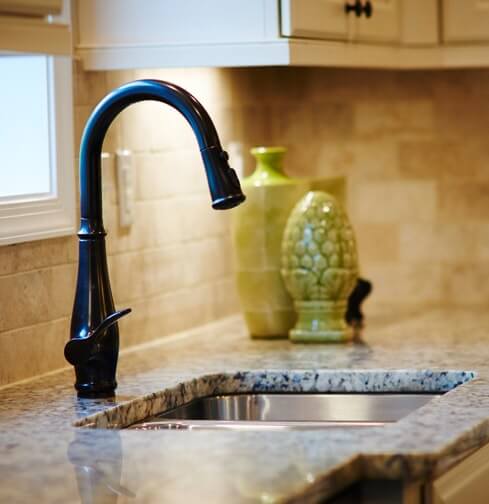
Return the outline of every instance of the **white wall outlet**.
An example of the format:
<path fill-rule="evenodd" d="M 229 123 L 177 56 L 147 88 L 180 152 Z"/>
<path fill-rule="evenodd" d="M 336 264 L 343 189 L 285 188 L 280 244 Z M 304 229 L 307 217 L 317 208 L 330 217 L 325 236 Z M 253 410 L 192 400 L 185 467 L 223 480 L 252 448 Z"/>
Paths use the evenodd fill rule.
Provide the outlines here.
<path fill-rule="evenodd" d="M 244 149 L 242 143 L 238 141 L 231 141 L 227 146 L 227 150 L 229 157 L 229 162 L 230 166 L 234 169 L 239 179 L 242 179 L 244 175 L 244 160 L 243 153 Z"/>
<path fill-rule="evenodd" d="M 116 154 L 117 180 L 118 205 L 119 211 L 119 223 L 120 227 L 128 227 L 132 225 L 134 221 L 134 178 L 133 155 L 131 151 L 127 150 L 118 150 Z"/>

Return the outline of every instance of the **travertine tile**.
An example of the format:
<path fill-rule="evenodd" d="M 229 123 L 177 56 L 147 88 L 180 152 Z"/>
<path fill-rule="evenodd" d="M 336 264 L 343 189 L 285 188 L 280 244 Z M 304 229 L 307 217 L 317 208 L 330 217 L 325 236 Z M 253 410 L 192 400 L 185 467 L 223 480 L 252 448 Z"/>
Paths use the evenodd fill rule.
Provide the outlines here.
<path fill-rule="evenodd" d="M 325 142 L 321 144 L 316 170 L 316 175 L 342 175 L 358 181 L 387 180 L 399 179 L 399 150 L 396 143 L 383 140 L 361 141 L 345 140 L 341 142 Z"/>
<path fill-rule="evenodd" d="M 137 79 L 136 75 L 134 70 L 117 70 L 115 71 L 105 72 L 106 76 L 105 77 L 107 87 L 107 91 L 110 91 L 120 86 L 129 82 Z"/>
<path fill-rule="evenodd" d="M 205 105 L 216 125 L 224 147 L 231 141 L 242 142 L 246 174 L 254 169 L 254 159 L 247 153 L 253 145 L 284 145 L 289 149 L 285 162 L 287 174 L 303 177 L 344 175 L 347 179 L 349 212 L 359 242 L 361 273 L 375 283 L 368 309 L 389 304 L 420 306 L 442 302 L 458 305 L 488 304 L 484 281 L 489 257 L 489 153 L 485 124 L 489 109 L 489 72 L 484 70 L 401 72 L 314 68 L 159 69 L 86 73 L 77 63 L 74 73 L 75 128 L 76 154 L 83 127 L 95 104 L 110 90 L 134 79 L 153 78 L 171 81 L 188 89 Z M 104 214 L 108 235 L 109 266 L 117 306 L 131 305 L 135 313 L 120 322 L 123 346 L 138 343 L 233 313 L 239 309 L 231 266 L 230 213 L 212 210 L 195 136 L 183 117 L 169 106 L 147 102 L 127 108 L 111 125 L 103 149 L 113 154 L 118 149 L 132 149 L 135 154 L 135 222 L 128 230 L 118 224 L 117 183 L 114 164 L 104 167 Z M 64 365 L 62 354 L 73 299 L 77 252 L 75 236 L 0 248 L 0 353 L 19 363 L 17 371 L 8 363 L 0 372 L 0 384 L 19 379 Z"/>
<path fill-rule="evenodd" d="M 183 148 L 197 148 L 195 137 L 193 132 L 183 115 L 168 105 L 153 101 L 145 101 L 133 105 L 124 110 L 116 121 L 120 121 L 120 137 L 121 147 L 137 152 L 168 150 Z"/>
<path fill-rule="evenodd" d="M 74 100 L 78 106 L 92 106 L 97 104 L 107 93 L 107 81 L 106 83 L 107 72 L 101 72 L 97 71 L 89 72 L 84 72 L 81 68 L 81 63 L 75 61 L 74 82 Z"/>
<path fill-rule="evenodd" d="M 489 259 L 489 222 L 477 222 L 472 224 L 472 231 L 474 234 L 474 240 L 475 242 L 472 259 L 477 262 L 488 261 Z"/>
<path fill-rule="evenodd" d="M 0 331 L 4 331 L 27 326 L 60 318 L 70 314 L 73 300 L 75 284 L 75 264 L 68 264 L 19 274 L 0 277 L 0 292 L 2 296 L 0 319 Z"/>
<path fill-rule="evenodd" d="M 109 256 L 109 268 L 114 296 L 120 302 L 136 300 L 172 292 L 187 287 L 195 287 L 201 284 L 218 280 L 231 273 L 231 257 L 230 248 L 226 241 L 218 238 L 213 238 L 168 246 L 163 248 L 151 250 L 141 250 Z"/>
<path fill-rule="evenodd" d="M 374 288 L 371 298 L 372 304 L 382 303 L 401 306 L 408 305 L 427 306 L 444 302 L 444 281 L 443 274 L 444 270 L 441 264 L 437 262 L 433 263 L 426 262 L 422 263 L 410 264 L 400 262 L 390 263 L 380 264 L 369 263 L 362 268 L 362 275 L 372 281 Z"/>
<path fill-rule="evenodd" d="M 383 223 L 357 222 L 354 227 L 357 244 L 361 271 L 363 265 L 380 262 L 399 262 L 400 254 L 399 223 Z"/>
<path fill-rule="evenodd" d="M 107 245 L 109 254 L 125 251 L 132 251 L 147 248 L 154 248 L 182 241 L 192 230 L 184 229 L 184 218 L 188 220 L 190 216 L 183 216 L 177 209 L 180 201 L 176 199 L 167 199 L 136 202 L 134 206 L 135 219 L 130 228 L 119 228 L 117 207 L 113 205 L 106 205 L 104 212 L 106 229 L 108 233 L 107 238 Z M 202 222 L 207 216 L 195 216 L 197 222 Z"/>
<path fill-rule="evenodd" d="M 142 200 L 151 200 L 207 192 L 208 188 L 204 169 L 198 149 L 166 151 L 166 152 L 148 153 L 144 152 L 135 156 L 136 198 Z"/>
<path fill-rule="evenodd" d="M 454 93 L 451 99 L 439 100 L 434 103 L 436 118 L 435 126 L 440 136 L 452 139 L 458 142 L 462 142 L 476 138 L 484 131 L 489 110 L 489 105 L 485 99 L 471 99 L 461 93 Z"/>
<path fill-rule="evenodd" d="M 489 178 L 489 171 L 487 167 L 487 161 L 489 157 L 489 150 L 486 142 L 474 141 L 467 138 L 464 142 L 448 141 L 424 141 L 402 142 L 400 146 L 400 171 L 402 177 L 411 178 L 436 179 L 459 178 Z"/>
<path fill-rule="evenodd" d="M 67 365 L 63 354 L 64 346 L 70 335 L 69 330 L 69 318 L 62 318 L 44 323 L 0 333 L 0 344 L 2 359 L 0 369 L 0 386 L 54 370 Z"/>
<path fill-rule="evenodd" d="M 355 105 L 355 133 L 360 136 L 370 138 L 376 138 L 380 136 L 409 136 L 413 134 L 425 134 L 434 130 L 434 109 L 432 101 L 428 100 L 412 100 L 410 101 L 380 102 L 368 102 L 370 101 L 358 102 Z"/>
<path fill-rule="evenodd" d="M 204 284 L 193 288 L 183 289 L 159 296 L 132 303 L 133 312 L 120 322 L 121 344 L 122 348 L 163 336 L 211 321 L 214 317 L 214 288 L 212 284 Z"/>
<path fill-rule="evenodd" d="M 248 143 L 254 145 L 270 145 L 273 141 L 272 126 L 270 121 L 272 110 L 266 105 L 262 104 L 244 105 L 237 116 L 237 120 L 236 131 L 238 139 L 245 138 Z M 281 137 L 280 142 L 285 141 Z"/>
<path fill-rule="evenodd" d="M 23 272 L 65 264 L 72 263 L 76 260 L 76 241 L 75 237 L 63 237 L 53 239 L 30 242 L 0 247 L 0 276 Z"/>
<path fill-rule="evenodd" d="M 352 219 L 364 221 L 368 220 L 372 222 L 433 221 L 436 216 L 438 205 L 437 183 L 430 181 L 394 181 L 365 182 L 354 185 L 353 193 L 350 197 L 352 212 Z"/>
<path fill-rule="evenodd" d="M 473 257 L 477 239 L 475 231 L 470 223 L 455 223 L 448 221 L 425 223 L 408 222 L 400 225 L 400 261 L 413 262 L 440 261 L 451 263 L 462 263 Z"/>
<path fill-rule="evenodd" d="M 447 301 L 452 304 L 470 306 L 487 306 L 489 302 L 489 285 L 487 281 L 487 274 L 489 270 L 489 258 L 479 264 L 472 261 L 454 265 L 444 271 Z"/>
<path fill-rule="evenodd" d="M 439 216 L 442 221 L 447 221 L 470 222 L 471 220 L 478 221 L 485 221 L 489 220 L 489 181 L 473 181 L 468 179 L 460 181 L 447 181 L 443 180 L 439 182 Z"/>
<path fill-rule="evenodd" d="M 306 143 L 312 139 L 316 142 L 323 142 L 351 137 L 353 129 L 353 107 L 347 103 L 333 103 L 329 102 L 310 104 L 306 101 L 299 101 L 286 106 L 280 105 L 272 109 L 270 119 L 272 126 L 272 134 L 276 137 L 287 143 L 301 142 L 305 151 L 307 148 Z"/>
<path fill-rule="evenodd" d="M 356 69 L 341 70 L 326 68 L 310 68 L 306 70 L 307 81 L 306 84 L 307 88 L 306 95 L 311 102 L 322 102 L 326 100 L 340 100 L 343 102 L 353 102 L 362 100 L 373 101 L 398 99 L 403 87 L 397 85 L 396 72 L 383 71 L 367 72 Z"/>
<path fill-rule="evenodd" d="M 226 212 L 212 209 L 210 195 L 205 194 L 203 195 L 186 197 L 173 200 L 168 204 L 172 204 L 173 212 L 177 212 L 181 220 L 181 226 L 179 230 L 183 240 L 194 240 L 206 238 L 210 236 L 223 236 L 228 232 L 230 219 L 230 211 Z"/>
<path fill-rule="evenodd" d="M 218 318 L 224 317 L 230 315 L 239 311 L 239 303 L 235 280 L 234 275 L 231 275 L 214 282 L 215 296 L 215 317 Z"/>

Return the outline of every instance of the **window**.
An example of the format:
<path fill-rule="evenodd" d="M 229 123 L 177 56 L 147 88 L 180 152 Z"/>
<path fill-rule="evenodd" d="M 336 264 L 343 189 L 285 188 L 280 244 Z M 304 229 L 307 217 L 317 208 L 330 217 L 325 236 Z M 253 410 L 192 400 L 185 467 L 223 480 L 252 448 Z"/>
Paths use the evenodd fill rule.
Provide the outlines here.
<path fill-rule="evenodd" d="M 0 244 L 6 244 L 64 235 L 73 233 L 75 228 L 75 208 L 73 156 L 73 117 L 71 61 L 70 57 L 37 55 L 1 55 L 0 61 Z"/>

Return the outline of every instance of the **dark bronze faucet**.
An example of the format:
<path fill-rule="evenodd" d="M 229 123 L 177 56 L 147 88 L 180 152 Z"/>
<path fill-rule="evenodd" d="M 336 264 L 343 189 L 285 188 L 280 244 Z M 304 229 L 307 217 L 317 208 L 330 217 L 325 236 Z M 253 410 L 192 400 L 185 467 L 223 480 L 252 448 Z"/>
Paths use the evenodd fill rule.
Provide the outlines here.
<path fill-rule="evenodd" d="M 171 83 L 154 80 L 140 80 L 123 85 L 106 96 L 97 106 L 88 120 L 82 137 L 80 151 L 80 177 L 81 223 L 79 234 L 79 265 L 76 291 L 71 322 L 71 338 L 65 347 L 65 358 L 75 367 L 76 377 L 75 387 L 80 396 L 91 397 L 111 396 L 117 386 L 116 373 L 119 346 L 118 319 L 129 313 L 130 309 L 115 311 L 108 273 L 105 243 L 106 232 L 103 225 L 102 205 L 101 151 L 104 138 L 110 125 L 119 112 L 134 103 L 147 100 L 160 101 L 178 110 L 186 119 L 195 133 L 205 168 L 214 209 L 228 209 L 240 204 L 245 199 L 235 172 L 228 166 L 228 155 L 222 148 L 214 124 L 203 106 L 187 91 Z"/>

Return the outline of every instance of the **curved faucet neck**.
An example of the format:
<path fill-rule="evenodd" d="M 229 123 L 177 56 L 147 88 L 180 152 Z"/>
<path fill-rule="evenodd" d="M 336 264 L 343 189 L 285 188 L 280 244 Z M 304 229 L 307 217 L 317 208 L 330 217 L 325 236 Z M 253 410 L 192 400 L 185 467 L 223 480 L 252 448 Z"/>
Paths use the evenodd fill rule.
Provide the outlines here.
<path fill-rule="evenodd" d="M 167 82 L 155 80 L 141 80 L 129 83 L 117 89 L 105 97 L 96 107 L 87 123 L 82 136 L 80 151 L 80 165 L 81 235 L 105 235 L 102 213 L 102 191 L 101 154 L 103 142 L 110 125 L 119 113 L 132 104 L 142 101 L 152 100 L 162 102 L 178 110 L 186 119 L 195 133 L 200 150 L 202 151 L 213 147 L 220 151 L 222 150 L 217 132 L 212 121 L 203 106 L 189 93 L 178 86 Z"/>
<path fill-rule="evenodd" d="M 119 344 L 118 318 L 128 313 L 128 309 L 116 313 L 110 285 L 105 244 L 105 233 L 102 216 L 102 191 L 101 152 L 104 138 L 111 123 L 120 111 L 132 104 L 144 100 L 153 100 L 165 103 L 178 110 L 186 119 L 192 128 L 199 144 L 201 156 L 206 172 L 213 209 L 228 209 L 242 203 L 245 199 L 235 172 L 229 167 L 227 153 L 222 150 L 214 124 L 203 107 L 190 93 L 175 85 L 162 81 L 144 80 L 129 83 L 117 89 L 101 101 L 89 118 L 83 134 L 80 152 L 80 176 L 81 224 L 79 234 L 79 262 L 77 284 L 71 322 L 70 339 L 65 348 L 65 357 L 75 366 L 76 380 L 75 386 L 80 395 L 94 397 L 113 393 L 116 387 L 116 372 Z"/>

